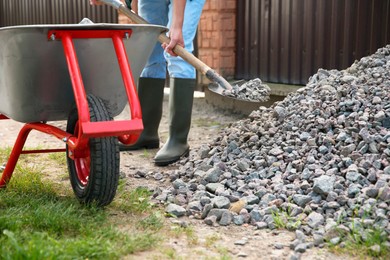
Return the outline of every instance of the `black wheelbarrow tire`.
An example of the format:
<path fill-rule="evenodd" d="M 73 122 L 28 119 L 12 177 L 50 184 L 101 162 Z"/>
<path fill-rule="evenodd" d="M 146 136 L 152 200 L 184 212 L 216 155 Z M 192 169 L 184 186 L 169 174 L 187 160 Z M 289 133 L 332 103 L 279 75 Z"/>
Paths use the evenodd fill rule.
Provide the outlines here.
<path fill-rule="evenodd" d="M 76 196 L 81 203 L 90 204 L 95 204 L 99 206 L 105 206 L 112 202 L 115 196 L 118 185 L 119 175 L 119 149 L 116 137 L 104 137 L 100 138 L 90 138 L 88 148 L 89 155 L 85 158 L 78 158 L 74 160 L 69 157 L 68 146 L 66 150 L 67 156 L 67 162 L 72 188 Z M 87 97 L 91 122 L 104 121 L 110 121 L 112 118 L 102 99 L 89 94 Z M 78 130 L 78 118 L 77 107 L 70 112 L 67 124 L 67 132 L 76 135 Z"/>

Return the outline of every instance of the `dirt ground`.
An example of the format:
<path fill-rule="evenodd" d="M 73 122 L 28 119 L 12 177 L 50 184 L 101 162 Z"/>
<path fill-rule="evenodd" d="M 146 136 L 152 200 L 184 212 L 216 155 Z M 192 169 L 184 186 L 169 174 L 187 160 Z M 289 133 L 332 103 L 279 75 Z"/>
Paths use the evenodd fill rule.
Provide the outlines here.
<path fill-rule="evenodd" d="M 190 243 L 186 237 L 177 238 L 173 237 L 165 240 L 161 247 L 152 251 L 148 251 L 127 257 L 127 259 L 296 259 L 291 257 L 293 252 L 289 247 L 295 236 L 293 232 L 278 230 L 257 230 L 252 226 L 244 226 L 212 227 L 205 225 L 202 221 L 184 217 L 179 219 L 172 219 L 172 226 L 177 222 L 191 226 L 197 241 L 196 243 Z M 130 188 L 139 186 L 158 187 L 170 185 L 168 175 L 171 170 L 175 169 L 175 166 L 157 167 L 153 164 L 153 158 L 158 149 L 153 150 L 128 152 L 121 153 L 121 174 L 126 180 Z M 191 148 L 199 147 L 202 143 L 207 143 L 217 136 L 221 128 L 225 127 L 230 123 L 240 119 L 243 115 L 232 115 L 214 108 L 206 102 L 201 93 L 194 100 L 192 126 L 189 136 L 189 141 Z M 8 146 L 12 147 L 22 124 L 11 120 L 0 120 L 0 142 L 3 147 Z M 51 136 L 35 132 L 31 132 L 25 147 L 50 147 L 63 148 L 61 141 Z M 337 256 L 323 249 L 313 248 L 300 255 L 300 259 L 330 259 L 334 260 L 341 259 L 350 259 L 345 256 Z M 165 94 L 164 112 L 159 132 L 163 143 L 168 137 L 168 110 L 167 105 L 168 95 Z M 158 172 L 166 177 L 158 181 L 152 176 Z M 139 178 L 136 174 L 139 170 L 149 173 L 143 178 Z M 49 122 L 59 127 L 65 127 L 66 122 Z M 169 256 L 167 249 L 174 253 Z"/>

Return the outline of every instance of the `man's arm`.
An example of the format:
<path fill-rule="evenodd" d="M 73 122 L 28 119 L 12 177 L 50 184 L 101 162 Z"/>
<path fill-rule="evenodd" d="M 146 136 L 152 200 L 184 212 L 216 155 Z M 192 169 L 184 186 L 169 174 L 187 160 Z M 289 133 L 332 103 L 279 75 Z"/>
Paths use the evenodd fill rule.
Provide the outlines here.
<path fill-rule="evenodd" d="M 138 0 L 132 0 L 131 4 L 131 8 L 134 12 L 138 14 Z"/>
<path fill-rule="evenodd" d="M 101 3 L 97 0 L 90 0 L 90 4 L 93 5 L 102 5 L 102 3 Z"/>
<path fill-rule="evenodd" d="M 169 36 L 171 40 L 169 44 L 164 43 L 162 46 L 169 54 L 173 56 L 178 56 L 173 52 L 173 48 L 178 44 L 184 47 L 184 42 L 182 29 L 183 25 L 184 17 L 184 13 L 186 2 L 186 0 L 173 0 L 173 11 L 171 27 L 169 29 Z M 138 10 L 138 0 L 130 1 L 127 0 L 126 2 L 130 2 L 136 13 Z M 103 5 L 97 0 L 90 0 L 90 5 Z"/>
<path fill-rule="evenodd" d="M 163 44 L 162 46 L 170 55 L 177 56 L 173 51 L 173 48 L 178 44 L 184 47 L 184 42 L 182 28 L 183 28 L 184 14 L 185 7 L 186 3 L 186 0 L 174 0 L 173 3 L 173 12 L 172 21 L 169 33 L 169 36 L 171 40 L 169 44 Z"/>

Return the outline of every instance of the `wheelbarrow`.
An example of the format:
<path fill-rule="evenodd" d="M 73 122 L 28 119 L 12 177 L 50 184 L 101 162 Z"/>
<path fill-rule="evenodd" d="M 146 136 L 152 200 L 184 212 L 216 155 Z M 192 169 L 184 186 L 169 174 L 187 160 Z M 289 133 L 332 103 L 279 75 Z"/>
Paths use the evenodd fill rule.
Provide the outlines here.
<path fill-rule="evenodd" d="M 18 135 L 0 179 L 0 187 L 5 187 L 10 180 L 18 160 L 21 154 L 60 152 L 66 152 L 71 185 L 76 197 L 83 203 L 95 203 L 101 206 L 108 205 L 115 197 L 119 176 L 119 155 L 118 140 L 125 144 L 134 144 L 143 130 L 142 115 L 135 85 L 159 35 L 166 31 L 166 27 L 150 25 L 83 24 L 71 25 L 38 25 L 5 27 L 0 29 L 0 119 L 10 119 L 24 123 Z M 65 143 L 65 148 L 30 150 L 23 148 L 32 129 L 50 135 Z M 122 111 L 128 102 L 131 112 L 130 118 L 125 120 L 114 120 Z M 52 125 L 50 121 L 67 120 L 66 130 Z"/>

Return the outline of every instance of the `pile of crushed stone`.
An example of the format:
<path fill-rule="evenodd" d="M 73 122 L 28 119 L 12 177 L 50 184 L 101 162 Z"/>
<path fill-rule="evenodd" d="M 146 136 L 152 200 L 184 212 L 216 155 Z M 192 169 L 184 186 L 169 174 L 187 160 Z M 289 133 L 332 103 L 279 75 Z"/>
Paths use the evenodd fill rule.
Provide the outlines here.
<path fill-rule="evenodd" d="M 231 90 L 223 90 L 222 95 L 229 97 L 235 98 L 240 100 L 252 102 L 264 102 L 269 100 L 270 98 L 270 94 L 271 90 L 269 86 L 265 84 L 258 78 L 251 80 L 242 84 L 233 84 Z"/>
<path fill-rule="evenodd" d="M 390 227 L 390 91 L 390 44 L 372 55 L 355 62 L 350 68 L 342 71 L 321 69 L 309 79 L 307 85 L 269 108 L 261 107 L 246 119 L 236 122 L 226 129 L 211 143 L 192 151 L 189 157 L 181 161 L 179 170 L 171 172 L 172 188 L 155 190 L 154 199 L 168 204 L 166 211 L 177 216 L 188 215 L 201 219 L 208 225 L 237 225 L 250 224 L 259 229 L 276 229 L 275 214 L 286 216 L 285 223 L 296 229 L 297 239 L 289 246 L 296 252 L 303 252 L 311 246 L 323 246 L 326 240 L 334 244 L 344 243 L 342 238 L 353 230 L 361 232 L 363 239 L 374 229 L 380 230 L 383 237 L 389 241 Z M 382 245 L 378 245 L 372 250 L 379 250 Z M 308 243 L 307 235 L 312 239 Z"/>

